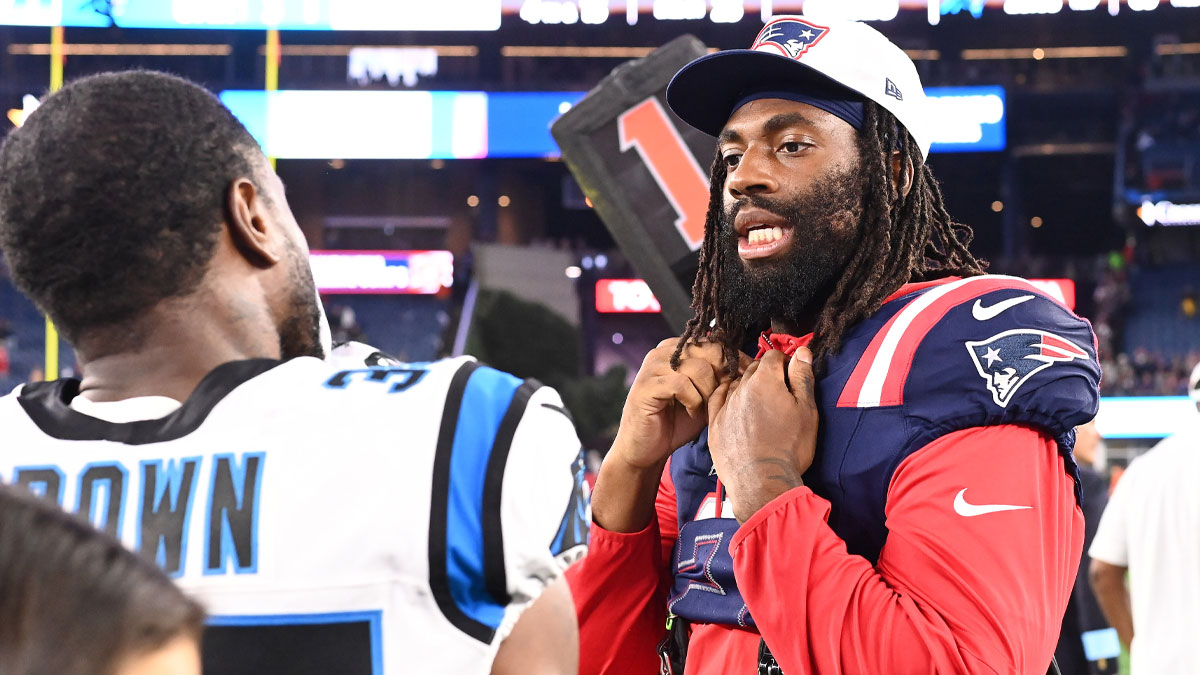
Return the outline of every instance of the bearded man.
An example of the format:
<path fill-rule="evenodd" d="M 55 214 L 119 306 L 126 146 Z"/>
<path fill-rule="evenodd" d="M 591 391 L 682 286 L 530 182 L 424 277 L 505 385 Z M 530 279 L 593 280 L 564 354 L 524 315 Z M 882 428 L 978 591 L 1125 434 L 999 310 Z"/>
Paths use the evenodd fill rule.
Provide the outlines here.
<path fill-rule="evenodd" d="M 1090 325 L 1022 279 L 982 274 L 985 266 L 968 251 L 971 229 L 950 219 L 927 161 L 932 125 L 916 68 L 904 52 L 869 26 L 780 16 L 766 25 L 750 49 L 709 54 L 683 67 L 667 89 L 667 101 L 679 118 L 718 139 L 700 267 L 692 295 L 695 315 L 680 338 L 665 341 L 647 356 L 625 404 L 621 428 L 594 487 L 590 556 L 570 576 L 581 628 L 581 672 L 632 673 L 787 673 L 1046 673 L 1083 544 L 1073 429 L 1097 413 L 1099 372 Z M 738 349 L 758 334 L 759 358 L 752 360 Z"/>

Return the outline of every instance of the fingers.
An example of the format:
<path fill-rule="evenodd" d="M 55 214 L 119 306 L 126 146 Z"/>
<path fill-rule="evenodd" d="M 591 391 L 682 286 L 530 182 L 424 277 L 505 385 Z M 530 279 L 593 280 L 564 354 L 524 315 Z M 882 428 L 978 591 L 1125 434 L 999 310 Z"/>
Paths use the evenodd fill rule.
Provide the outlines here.
<path fill-rule="evenodd" d="M 812 366 L 813 355 L 807 347 L 800 347 L 793 355 L 787 366 L 787 373 L 791 392 L 798 402 L 804 403 L 815 401 L 815 396 L 814 390 L 815 382 Z"/>
<path fill-rule="evenodd" d="M 706 398 L 711 395 L 718 385 L 724 372 L 723 368 L 716 368 L 707 361 L 699 359 L 688 359 L 681 362 L 678 373 L 689 378 L 699 392 Z"/>
<path fill-rule="evenodd" d="M 747 369 L 743 377 L 745 382 L 756 381 L 769 376 L 771 384 L 777 383 L 783 386 L 799 400 L 814 400 L 814 384 L 815 380 L 812 369 L 812 353 L 807 347 L 799 347 L 791 358 L 778 349 L 769 351 Z"/>
<path fill-rule="evenodd" d="M 743 376 L 744 380 L 749 381 L 753 378 L 770 377 L 783 385 L 784 381 L 787 356 L 780 350 L 770 350 L 759 359 L 749 366 Z"/>
<path fill-rule="evenodd" d="M 709 425 L 711 426 L 720 410 L 722 409 L 731 391 L 731 386 L 735 383 L 727 381 L 720 384 L 713 393 L 709 399 L 708 410 Z"/>
<path fill-rule="evenodd" d="M 741 381 L 748 381 L 758 370 L 763 365 L 763 360 L 753 360 L 743 371 Z"/>
<path fill-rule="evenodd" d="M 708 397 L 699 390 L 694 382 L 686 374 L 672 372 L 655 377 L 654 388 L 657 394 L 656 398 L 663 400 L 674 399 L 684 406 L 690 416 L 694 417 L 702 411 Z"/>

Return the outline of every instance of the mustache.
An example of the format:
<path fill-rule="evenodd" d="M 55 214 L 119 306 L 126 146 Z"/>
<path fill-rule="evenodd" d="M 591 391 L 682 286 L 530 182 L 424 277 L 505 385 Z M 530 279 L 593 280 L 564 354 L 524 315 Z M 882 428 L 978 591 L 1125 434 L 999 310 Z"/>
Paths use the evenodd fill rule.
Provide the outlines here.
<path fill-rule="evenodd" d="M 731 226 L 736 217 L 741 210 L 748 207 L 753 207 L 767 212 L 773 215 L 790 220 L 789 215 L 790 208 L 784 200 L 767 198 L 760 195 L 746 195 L 738 200 L 725 211 L 726 223 Z"/>

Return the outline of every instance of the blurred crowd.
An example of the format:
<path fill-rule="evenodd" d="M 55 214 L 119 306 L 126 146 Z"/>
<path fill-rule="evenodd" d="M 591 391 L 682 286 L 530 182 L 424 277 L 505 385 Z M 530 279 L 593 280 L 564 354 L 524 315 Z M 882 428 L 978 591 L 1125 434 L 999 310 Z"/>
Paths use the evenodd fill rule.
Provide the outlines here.
<path fill-rule="evenodd" d="M 1120 353 L 1114 358 L 1102 359 L 1103 378 L 1101 391 L 1108 396 L 1138 396 L 1161 395 L 1181 396 L 1187 394 L 1187 380 L 1193 364 L 1200 362 L 1200 348 L 1186 354 L 1173 356 L 1151 352 L 1143 348 L 1137 348 L 1131 353 Z"/>
<path fill-rule="evenodd" d="M 1129 131 L 1126 137 L 1125 185 L 1128 189 L 1137 191 L 1192 190 L 1200 189 L 1200 170 L 1195 165 L 1194 159 L 1200 147 L 1200 93 L 1168 91 L 1164 93 L 1144 93 L 1132 99 L 1124 112 Z"/>

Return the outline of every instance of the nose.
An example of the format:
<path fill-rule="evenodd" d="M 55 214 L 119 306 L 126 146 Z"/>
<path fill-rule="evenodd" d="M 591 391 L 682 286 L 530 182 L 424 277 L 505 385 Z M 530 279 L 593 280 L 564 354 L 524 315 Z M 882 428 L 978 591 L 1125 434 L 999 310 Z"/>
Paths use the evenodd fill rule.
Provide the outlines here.
<path fill-rule="evenodd" d="M 750 146 L 741 157 L 738 164 L 729 171 L 726 182 L 726 188 L 731 197 L 737 198 L 757 194 L 769 194 L 777 190 L 778 186 L 777 182 L 770 170 L 769 153 L 758 147 Z"/>

